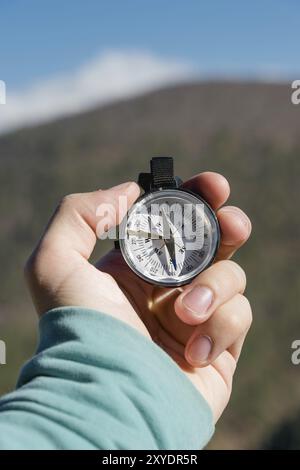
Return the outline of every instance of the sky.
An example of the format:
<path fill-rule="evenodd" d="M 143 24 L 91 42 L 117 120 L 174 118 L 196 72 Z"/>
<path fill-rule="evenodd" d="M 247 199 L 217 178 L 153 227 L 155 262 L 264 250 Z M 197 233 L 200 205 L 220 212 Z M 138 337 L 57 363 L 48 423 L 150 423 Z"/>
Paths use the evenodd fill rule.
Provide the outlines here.
<path fill-rule="evenodd" d="M 0 79 L 6 83 L 6 105 L 0 105 L 0 133 L 26 124 L 42 122 L 60 116 L 77 112 L 118 99 L 127 97 L 176 82 L 198 79 L 219 79 L 292 80 L 300 78 L 299 44 L 300 28 L 300 6 L 298 0 L 206 0 L 42 0 L 0 0 Z"/>

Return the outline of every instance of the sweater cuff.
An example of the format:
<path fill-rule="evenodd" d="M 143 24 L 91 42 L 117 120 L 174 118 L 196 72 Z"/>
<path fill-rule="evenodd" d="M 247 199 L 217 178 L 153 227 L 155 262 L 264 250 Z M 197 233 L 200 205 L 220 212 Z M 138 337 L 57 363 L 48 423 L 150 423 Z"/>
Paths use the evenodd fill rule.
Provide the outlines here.
<path fill-rule="evenodd" d="M 23 370 L 19 380 L 19 387 L 42 375 L 55 375 L 55 370 L 51 371 L 51 364 L 58 358 L 63 359 L 64 364 L 77 364 L 77 367 L 65 367 L 65 371 L 60 370 L 60 376 L 73 381 L 87 381 L 99 384 L 99 406 L 111 409 L 122 422 L 133 423 L 134 412 L 137 412 L 139 427 L 137 431 L 136 448 L 145 447 L 163 449 L 199 449 L 206 445 L 214 431 L 212 412 L 206 401 L 184 374 L 176 363 L 156 344 L 125 323 L 103 313 L 94 310 L 76 307 L 64 307 L 51 310 L 44 315 L 40 322 L 40 341 L 37 354 Z M 117 409 L 117 403 L 100 390 L 108 386 L 111 396 L 122 393 L 130 398 L 130 406 Z M 149 435 L 149 446 L 145 440 L 139 445 L 138 433 Z M 110 401 L 104 403 L 109 397 Z M 82 400 L 87 399 L 83 395 Z"/>

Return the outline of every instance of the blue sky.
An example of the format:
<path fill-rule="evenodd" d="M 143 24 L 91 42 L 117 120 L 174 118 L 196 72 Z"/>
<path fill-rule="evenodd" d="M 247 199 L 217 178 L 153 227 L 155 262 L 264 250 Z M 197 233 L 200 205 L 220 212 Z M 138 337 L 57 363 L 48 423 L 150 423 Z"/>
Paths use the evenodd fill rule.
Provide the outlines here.
<path fill-rule="evenodd" d="M 173 81 L 198 77 L 288 80 L 300 78 L 299 44 L 300 30 L 300 6 L 298 0 L 185 0 L 0 0 L 0 80 L 5 80 L 7 87 L 7 106 L 1 108 L 0 128 L 9 128 L 27 122 L 39 122 L 59 115 L 78 112 L 93 105 L 147 90 Z M 41 105 L 41 96 L 46 97 Z"/>
<path fill-rule="evenodd" d="M 42 0 L 0 0 L 0 76 L 17 89 L 40 79 L 69 71 L 107 49 L 135 49 L 148 51 L 166 57 L 191 62 L 198 68 L 200 73 L 219 76 L 231 74 L 243 76 L 268 73 L 292 75 L 299 70 L 300 4 L 296 1 L 283 0 L 211 0 L 207 1 L 195 0 Z"/>

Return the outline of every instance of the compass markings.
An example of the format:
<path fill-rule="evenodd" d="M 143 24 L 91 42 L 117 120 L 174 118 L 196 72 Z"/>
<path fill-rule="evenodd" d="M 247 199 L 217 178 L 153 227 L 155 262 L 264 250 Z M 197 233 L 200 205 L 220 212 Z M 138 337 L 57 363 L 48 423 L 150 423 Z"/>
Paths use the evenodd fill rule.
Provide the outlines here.
<path fill-rule="evenodd" d="M 203 262 L 209 251 L 212 244 L 210 237 L 210 226 L 211 222 L 208 213 L 201 214 L 196 206 L 192 208 L 192 211 L 185 211 L 185 202 L 190 203 L 188 196 L 176 197 L 171 196 L 165 199 L 161 195 L 157 200 L 149 198 L 145 203 L 149 213 L 141 210 L 132 212 L 132 219 L 128 223 L 129 232 L 135 229 L 145 233 L 134 236 L 127 234 L 125 241 L 133 255 L 137 263 L 137 267 L 146 278 L 148 277 L 160 279 L 173 277 L 175 281 L 197 269 Z M 166 246 L 166 236 L 162 231 L 162 213 L 151 212 L 149 206 L 156 201 L 166 207 L 169 229 L 174 238 L 175 246 L 175 252 L 177 268 L 175 268 Z M 198 219 L 204 223 L 203 242 L 201 250 L 199 248 L 193 248 L 187 249 L 188 242 L 194 242 L 197 236 L 196 230 Z M 157 233 L 160 243 L 154 240 L 155 237 L 149 236 L 152 230 Z M 185 229 L 193 230 L 188 236 L 184 234 Z M 180 215 L 184 215 L 183 219 Z"/>

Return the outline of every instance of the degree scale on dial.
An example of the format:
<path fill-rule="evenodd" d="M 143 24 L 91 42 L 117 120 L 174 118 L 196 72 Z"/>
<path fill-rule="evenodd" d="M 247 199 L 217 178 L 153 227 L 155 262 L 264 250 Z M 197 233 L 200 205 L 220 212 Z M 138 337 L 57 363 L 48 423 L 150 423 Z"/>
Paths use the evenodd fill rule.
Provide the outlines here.
<path fill-rule="evenodd" d="M 204 245 L 201 250 L 196 251 L 187 251 L 185 245 L 185 237 L 181 237 L 178 232 L 178 228 L 175 227 L 174 240 L 176 256 L 176 267 L 166 247 L 166 243 L 161 233 L 162 222 L 161 218 L 157 216 L 153 216 L 151 220 L 151 224 L 157 231 L 154 235 L 158 236 L 157 240 L 146 237 L 152 232 L 149 226 L 149 216 L 141 214 L 129 232 L 127 230 L 127 237 L 128 241 L 132 246 L 132 251 L 135 255 L 136 260 L 142 265 L 144 269 L 150 265 L 150 273 L 154 275 L 169 276 L 179 275 L 185 271 L 191 271 L 193 263 L 198 263 L 199 259 L 204 256 L 204 253 L 207 248 L 207 233 L 205 233 L 205 240 Z"/>
<path fill-rule="evenodd" d="M 151 282 L 163 285 L 182 285 L 204 269 L 212 258 L 211 254 L 216 249 L 217 241 L 215 234 L 214 218 L 210 217 L 210 208 L 205 205 L 195 196 L 183 190 L 172 190 L 159 191 L 148 194 L 137 203 L 133 207 L 129 212 L 126 223 L 123 227 L 123 238 L 120 243 L 125 260 L 134 271 L 141 277 Z M 193 242 L 199 235 L 201 239 L 201 245 L 195 249 Z M 184 209 L 188 203 L 193 208 L 188 213 Z M 152 204 L 159 206 L 159 210 L 152 211 Z M 199 222 L 202 229 L 200 235 L 199 228 Z M 184 215 L 180 218 L 180 212 Z M 186 231 L 188 225 L 190 230 Z M 198 231 L 194 232 L 198 226 Z"/>

